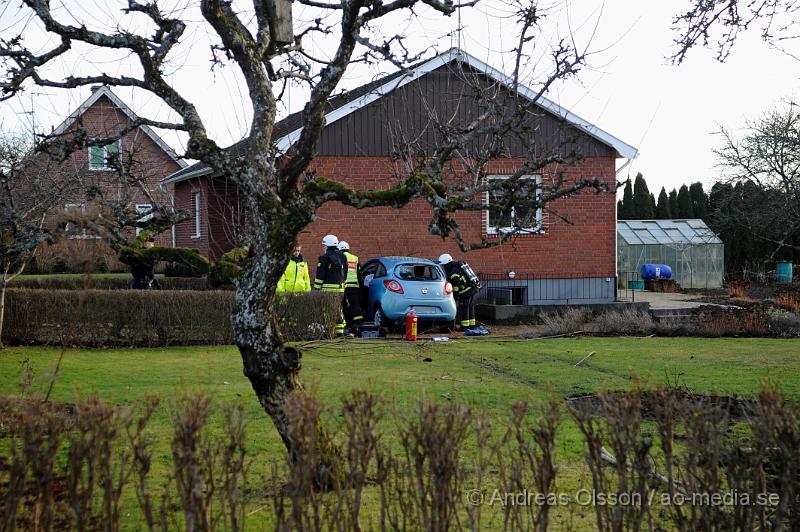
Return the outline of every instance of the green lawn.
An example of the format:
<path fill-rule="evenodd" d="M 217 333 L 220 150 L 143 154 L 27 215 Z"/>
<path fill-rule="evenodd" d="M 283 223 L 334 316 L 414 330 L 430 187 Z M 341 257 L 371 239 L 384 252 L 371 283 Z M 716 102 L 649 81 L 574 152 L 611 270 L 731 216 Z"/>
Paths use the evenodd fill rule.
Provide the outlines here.
<path fill-rule="evenodd" d="M 646 386 L 677 382 L 698 391 L 752 397 L 766 378 L 781 380 L 788 396 L 800 399 L 800 340 L 766 339 L 637 338 L 575 338 L 536 340 L 491 338 L 410 344 L 400 341 L 366 341 L 332 342 L 304 352 L 302 378 L 326 405 L 337 406 L 339 398 L 357 386 L 380 394 L 400 409 L 408 409 L 421 398 L 463 401 L 494 414 L 506 414 L 510 402 L 522 399 L 543 400 L 553 393 L 560 397 L 606 389 L 624 389 L 634 385 L 633 375 Z M 279 438 L 259 406 L 243 373 L 237 349 L 227 346 L 156 349 L 67 349 L 53 392 L 53 400 L 68 401 L 92 392 L 113 403 L 127 403 L 155 394 L 164 400 L 150 425 L 157 436 L 159 463 L 168 464 L 170 429 L 170 400 L 183 390 L 203 390 L 219 402 L 242 401 L 248 420 L 248 447 L 257 474 L 265 473 L 271 461 L 283 459 L 283 448 Z M 45 388 L 60 351 L 56 348 L 12 347 L 0 352 L 0 395 L 19 392 L 19 373 L 25 359 L 36 370 L 38 387 Z M 582 461 L 583 445 L 575 424 L 565 422 L 559 434 L 558 450 L 563 482 L 580 483 L 587 475 Z M 596 353 L 577 368 L 574 364 L 591 352 Z M 255 500 L 251 506 L 261 506 L 267 502 Z M 212 422 L 219 427 L 218 416 Z"/>

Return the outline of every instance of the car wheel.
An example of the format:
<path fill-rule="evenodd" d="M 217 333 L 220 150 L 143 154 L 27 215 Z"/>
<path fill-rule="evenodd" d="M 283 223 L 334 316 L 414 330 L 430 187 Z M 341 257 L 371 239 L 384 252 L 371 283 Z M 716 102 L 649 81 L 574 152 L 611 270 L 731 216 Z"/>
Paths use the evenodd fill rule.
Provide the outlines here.
<path fill-rule="evenodd" d="M 376 326 L 381 327 L 385 327 L 388 332 L 392 332 L 392 328 L 393 329 L 391 320 L 387 319 L 382 310 L 379 306 L 376 306 L 373 317 L 373 321 Z"/>

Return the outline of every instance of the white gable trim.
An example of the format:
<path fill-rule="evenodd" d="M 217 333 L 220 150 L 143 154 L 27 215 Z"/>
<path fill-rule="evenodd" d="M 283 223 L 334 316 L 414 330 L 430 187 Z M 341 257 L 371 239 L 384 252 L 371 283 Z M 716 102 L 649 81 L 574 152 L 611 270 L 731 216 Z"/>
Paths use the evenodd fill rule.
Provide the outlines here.
<path fill-rule="evenodd" d="M 405 85 L 446 64 L 458 59 L 475 69 L 486 74 L 498 82 L 508 86 L 513 86 L 513 79 L 458 48 L 454 48 L 435 57 L 404 75 L 392 80 L 361 97 L 325 115 L 326 126 L 341 119 L 396 89 Z M 614 148 L 621 157 L 629 159 L 636 158 L 639 150 L 584 119 L 542 96 L 535 102 L 548 111 L 561 117 L 603 143 Z M 278 151 L 285 152 L 299 139 L 302 128 L 298 128 L 275 141 Z M 530 88 L 520 85 L 518 90 L 521 95 L 533 101 L 537 93 Z"/>
<path fill-rule="evenodd" d="M 123 101 L 106 86 L 101 86 L 93 91 L 91 96 L 85 101 L 66 119 L 55 129 L 51 135 L 59 135 L 63 133 L 81 116 L 95 103 L 103 96 L 107 97 L 134 122 L 139 118 Z M 161 138 L 153 129 L 146 125 L 139 126 L 139 128 L 152 140 L 172 159 L 182 168 L 188 167 L 188 163 L 179 157 L 171 147 L 167 144 Z"/>

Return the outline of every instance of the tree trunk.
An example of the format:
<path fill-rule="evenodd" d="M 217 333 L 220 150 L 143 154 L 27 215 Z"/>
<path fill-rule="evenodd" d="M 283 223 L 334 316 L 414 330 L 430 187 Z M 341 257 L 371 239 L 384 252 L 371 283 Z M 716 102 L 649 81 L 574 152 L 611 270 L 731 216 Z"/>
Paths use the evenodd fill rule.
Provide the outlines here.
<path fill-rule="evenodd" d="M 4 327 L 3 327 L 5 311 L 5 300 L 7 284 L 5 278 L 4 274 L 0 279 L 0 350 L 4 349 L 3 337 L 3 333 Z"/>
<path fill-rule="evenodd" d="M 243 360 L 244 374 L 248 377 L 260 403 L 273 422 L 292 460 L 296 455 L 296 450 L 290 436 L 290 421 L 286 413 L 286 405 L 292 394 L 305 392 L 299 377 L 302 353 L 296 348 L 284 345 L 278 327 L 274 311 L 275 289 L 279 278 L 288 261 L 296 239 L 282 234 L 275 243 L 269 242 L 272 238 L 267 236 L 257 237 L 250 254 L 247 268 L 237 281 L 234 311 L 231 318 L 235 339 Z M 336 459 L 339 450 L 333 446 L 331 437 L 319 426 L 317 443 L 320 458 L 315 477 L 316 483 L 321 487 L 331 487 L 335 481 L 342 481 L 341 467 Z"/>

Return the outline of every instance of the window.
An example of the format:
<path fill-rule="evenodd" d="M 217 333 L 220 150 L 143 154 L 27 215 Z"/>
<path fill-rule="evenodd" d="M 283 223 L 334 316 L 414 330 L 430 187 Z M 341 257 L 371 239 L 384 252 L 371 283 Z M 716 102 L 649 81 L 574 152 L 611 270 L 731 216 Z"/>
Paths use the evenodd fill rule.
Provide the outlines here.
<path fill-rule="evenodd" d="M 201 236 L 201 197 L 200 192 L 193 192 L 194 218 L 194 233 L 192 238 L 199 239 Z"/>
<path fill-rule="evenodd" d="M 538 233 L 543 231 L 543 211 L 541 206 L 537 207 L 530 205 L 515 205 L 509 213 L 502 213 L 488 212 L 487 234 L 495 234 L 514 231 L 520 233 Z M 542 179 L 540 175 L 534 176 L 524 176 L 520 178 L 517 195 L 518 199 L 524 197 L 538 201 L 542 196 Z M 504 191 L 500 190 L 493 190 L 487 193 L 487 204 L 492 205 L 501 201 Z M 509 176 L 495 175 L 486 177 L 490 180 L 499 180 L 506 179 Z"/>
<path fill-rule="evenodd" d="M 67 221 L 64 228 L 67 237 L 72 238 L 81 238 L 86 237 L 86 229 L 71 221 Z M 66 204 L 64 210 L 67 218 L 74 218 L 81 219 L 85 214 L 86 208 L 84 204 Z"/>
<path fill-rule="evenodd" d="M 417 264 L 412 264 L 408 263 L 398 265 L 395 270 L 395 273 L 400 279 L 410 281 L 433 281 L 438 280 L 441 278 L 437 267 L 431 265 Z"/>
<path fill-rule="evenodd" d="M 137 219 L 137 224 L 140 223 L 146 222 L 153 218 L 154 214 L 151 212 L 153 208 L 151 204 L 137 204 L 136 207 L 137 214 L 139 215 Z M 135 233 L 138 237 L 143 229 L 140 227 L 136 227 Z"/>
<path fill-rule="evenodd" d="M 110 161 L 111 157 L 116 155 L 119 153 L 120 141 L 118 140 L 105 146 L 89 146 L 89 170 L 107 170 L 112 168 Z"/>

